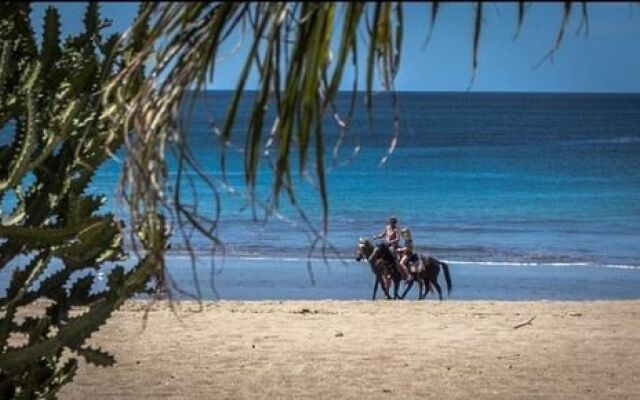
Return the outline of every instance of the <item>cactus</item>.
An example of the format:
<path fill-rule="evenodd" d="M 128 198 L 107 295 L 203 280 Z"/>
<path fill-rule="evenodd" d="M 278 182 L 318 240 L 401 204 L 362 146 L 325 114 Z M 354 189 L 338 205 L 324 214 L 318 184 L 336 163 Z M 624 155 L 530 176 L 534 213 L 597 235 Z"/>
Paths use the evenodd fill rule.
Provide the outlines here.
<path fill-rule="evenodd" d="M 30 398 L 53 397 L 62 386 L 72 380 L 81 357 L 91 364 L 99 366 L 112 366 L 115 358 L 100 348 L 86 347 L 84 343 L 127 298 L 146 290 L 163 265 L 161 255 L 167 239 L 163 236 L 154 239 L 153 245 L 136 265 L 126 269 L 119 264 L 126 259 L 120 222 L 112 214 L 98 212 L 105 198 L 87 194 L 86 190 L 96 170 L 122 143 L 122 137 L 114 134 L 118 117 L 101 118 L 104 112 L 100 96 L 104 84 L 125 65 L 130 55 L 115 53 L 116 36 L 103 40 L 100 31 L 109 24 L 100 18 L 97 3 L 89 3 L 85 17 L 85 32 L 60 42 L 60 16 L 52 6 L 45 13 L 42 45 L 38 49 L 31 26 L 29 5 L 1 3 L 0 11 L 0 133 L 3 137 L 0 148 L 0 200 L 13 198 L 12 210 L 0 209 L 0 272 L 12 272 L 8 287 L 0 299 L 0 398 Z M 92 290 L 98 270 L 113 267 L 107 277 L 107 287 L 98 293 Z M 155 232 L 164 222 L 160 215 L 149 217 Z M 79 306 L 87 309 L 81 315 L 73 317 L 71 310 Z M 17 309 L 27 311 L 27 317 L 16 318 Z M 144 30 L 135 32 L 143 42 Z M 73 356 L 61 357 L 66 348 Z M 52 268 L 55 259 L 62 268 Z M 44 314 L 36 312 L 44 307 Z"/>

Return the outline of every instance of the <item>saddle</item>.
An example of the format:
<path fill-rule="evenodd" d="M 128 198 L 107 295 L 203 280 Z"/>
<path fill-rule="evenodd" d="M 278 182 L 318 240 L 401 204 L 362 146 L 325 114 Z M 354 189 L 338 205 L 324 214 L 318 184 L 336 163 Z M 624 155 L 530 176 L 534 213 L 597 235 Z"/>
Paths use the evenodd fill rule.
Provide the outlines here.
<path fill-rule="evenodd" d="M 424 271 L 425 267 L 423 264 L 422 260 L 418 255 L 417 253 L 413 253 L 409 259 L 407 265 L 408 263 L 408 268 L 410 273 L 414 274 L 416 273 L 420 273 Z"/>

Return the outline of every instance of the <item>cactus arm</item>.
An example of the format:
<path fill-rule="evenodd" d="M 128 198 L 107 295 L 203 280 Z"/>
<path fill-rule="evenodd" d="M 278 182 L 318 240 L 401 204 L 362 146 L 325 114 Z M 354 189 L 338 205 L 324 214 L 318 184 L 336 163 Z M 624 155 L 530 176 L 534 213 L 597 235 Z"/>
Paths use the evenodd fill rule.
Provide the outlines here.
<path fill-rule="evenodd" d="M 76 373 L 78 368 L 78 363 L 76 359 L 72 358 L 73 359 L 69 359 L 61 369 L 51 376 L 43 386 L 47 387 L 46 393 L 41 394 L 43 399 L 51 400 L 55 400 L 58 392 L 64 385 L 72 380 Z"/>
<path fill-rule="evenodd" d="M 89 2 L 83 19 L 84 24 L 85 28 L 85 35 L 90 39 L 97 35 L 99 31 L 99 24 L 100 20 L 99 16 L 98 3 L 96 2 Z"/>
<path fill-rule="evenodd" d="M 69 137 L 71 131 L 74 126 L 73 122 L 85 104 L 85 102 L 79 101 L 72 101 L 63 114 L 61 128 L 59 134 L 53 134 L 48 140 L 43 149 L 40 153 L 39 156 L 28 165 L 27 169 L 32 170 L 38 168 L 52 152 L 55 147 Z"/>
<path fill-rule="evenodd" d="M 50 245 L 57 245 L 61 244 L 66 240 L 70 240 L 76 235 L 90 234 L 94 230 L 99 230 L 111 222 L 107 220 L 89 220 L 80 225 L 59 228 L 37 227 L 7 226 L 0 226 L 0 237 L 12 240 L 35 241 L 33 242 L 42 243 Z"/>
<path fill-rule="evenodd" d="M 28 288 L 39 275 L 47 264 L 50 257 L 46 252 L 40 254 L 35 258 L 31 262 L 24 271 L 16 270 L 10 285 L 7 291 L 7 294 L 0 304 L 5 310 L 4 316 L 0 320 L 0 348 L 4 347 L 13 324 L 13 320 L 18 303 L 22 299 Z"/>
<path fill-rule="evenodd" d="M 8 177 L 0 182 L 0 191 L 3 191 L 10 187 L 14 186 L 25 175 L 28 170 L 30 160 L 30 156 L 36 140 L 36 120 L 35 101 L 33 93 L 30 90 L 27 95 L 27 105 L 28 111 L 27 126 L 25 136 L 23 139 L 14 163 L 10 169 Z"/>
<path fill-rule="evenodd" d="M 115 358 L 110 354 L 101 350 L 100 348 L 95 349 L 90 347 L 86 348 L 77 348 L 75 349 L 78 354 L 84 357 L 87 362 L 93 364 L 97 366 L 111 366 L 115 364 Z"/>
<path fill-rule="evenodd" d="M 52 7 L 48 7 L 45 13 L 44 21 L 41 60 L 42 64 L 46 70 L 45 72 L 49 72 L 55 66 L 55 62 L 59 59 L 61 53 L 60 44 L 60 16 L 57 10 Z"/>
<path fill-rule="evenodd" d="M 50 259 L 50 253 L 47 251 L 41 253 L 33 259 L 24 271 L 16 270 L 10 286 L 7 292 L 7 296 L 0 302 L 0 306 L 10 307 L 19 302 L 36 279 L 43 271 Z"/>
<path fill-rule="evenodd" d="M 3 41 L 0 56 L 0 93 L 4 93 L 4 87 L 8 73 L 9 69 L 9 63 L 11 55 L 10 41 Z"/>
<path fill-rule="evenodd" d="M 143 289 L 150 276 L 150 272 L 156 269 L 161 260 L 152 255 L 144 258 L 126 279 L 125 281 L 112 287 L 109 294 L 92 304 L 86 312 L 79 316 L 69 320 L 67 324 L 61 327 L 57 335 L 29 346 L 9 349 L 0 355 L 0 363 L 4 370 L 11 370 L 35 361 L 43 357 L 50 357 L 59 349 L 65 346 L 77 347 L 83 343 L 86 338 L 103 324 L 113 311 L 121 306 L 123 302 L 135 293 Z"/>

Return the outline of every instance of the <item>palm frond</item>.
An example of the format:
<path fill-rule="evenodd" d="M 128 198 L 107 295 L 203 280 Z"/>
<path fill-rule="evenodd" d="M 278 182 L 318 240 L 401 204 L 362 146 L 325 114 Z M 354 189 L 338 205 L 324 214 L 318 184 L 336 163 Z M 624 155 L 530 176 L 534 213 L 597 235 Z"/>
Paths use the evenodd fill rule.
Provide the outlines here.
<path fill-rule="evenodd" d="M 225 181 L 225 155 L 237 131 L 240 100 L 248 89 L 249 78 L 254 72 L 258 77 L 258 85 L 248 120 L 244 145 L 244 178 L 252 208 L 258 203 L 264 205 L 265 217 L 278 209 L 281 192 L 296 208 L 296 190 L 293 186 L 293 172 L 307 178 L 312 171 L 318 186 L 325 234 L 328 218 L 329 198 L 324 156 L 326 144 L 323 122 L 328 110 L 332 113 L 340 134 L 333 148 L 333 165 L 346 133 L 357 97 L 360 32 L 364 26 L 364 104 L 370 118 L 377 83 L 391 93 L 394 127 L 385 161 L 399 142 L 400 120 L 394 82 L 402 62 L 404 22 L 403 5 L 399 2 L 354 3 L 304 2 L 249 3 L 216 2 L 212 3 L 144 3 L 143 10 L 150 26 L 149 35 L 142 39 L 132 29 L 123 41 L 124 53 L 132 56 L 128 66 L 112 83 L 105 98 L 118 99 L 116 106 L 127 113 L 123 123 L 127 152 L 123 188 L 134 222 L 169 204 L 165 156 L 168 141 L 178 146 L 187 146 L 179 121 L 185 98 L 189 98 L 192 107 L 198 92 L 215 80 L 219 52 L 238 31 L 249 32 L 245 37 L 248 52 L 237 57 L 243 57 L 234 92 L 228 103 L 220 126 L 214 124 L 214 132 L 220 143 L 221 181 Z M 483 13 L 483 2 L 476 2 L 473 22 L 471 83 L 477 74 Z M 335 103 L 343 77 L 348 69 L 353 69 L 354 75 L 351 107 L 344 119 Z M 257 176 L 263 167 L 272 168 L 270 192 L 264 200 L 257 199 L 256 189 Z M 140 83 L 133 99 L 129 94 L 134 73 L 146 64 L 151 79 Z M 546 57 L 551 57 L 559 47 L 571 10 L 571 3 L 567 2 L 555 46 Z M 194 228 L 215 237 L 212 220 L 190 215 L 200 221 Z M 524 22 L 527 3 L 518 2 L 516 38 Z M 429 41 L 439 14 L 440 2 L 432 2 Z M 185 157 L 185 165 L 198 165 L 189 152 L 177 152 Z M 192 213 L 194 209 L 173 204 L 183 213 Z M 291 166 L 294 154 L 298 164 L 293 170 Z M 274 110 L 273 120 L 266 109 Z M 588 15 L 585 3 L 582 15 Z M 315 152 L 315 157 L 308 157 L 310 151 Z M 333 29 L 340 22 L 342 29 Z"/>

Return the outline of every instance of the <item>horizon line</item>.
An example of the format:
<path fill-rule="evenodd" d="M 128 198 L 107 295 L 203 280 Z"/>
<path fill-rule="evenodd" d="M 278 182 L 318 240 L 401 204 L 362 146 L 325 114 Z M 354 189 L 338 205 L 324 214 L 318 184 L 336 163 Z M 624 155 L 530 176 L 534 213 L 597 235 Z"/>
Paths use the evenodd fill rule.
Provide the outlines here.
<path fill-rule="evenodd" d="M 460 90 L 458 91 L 454 90 L 395 90 L 395 93 L 420 93 L 443 94 L 531 94 L 562 95 L 640 95 L 640 92 L 618 92 L 596 91 L 578 91 L 574 92 L 554 91 L 510 91 L 492 90 L 474 91 Z M 205 89 L 202 91 L 211 92 L 235 92 L 235 89 Z M 372 94 L 377 94 L 390 93 L 390 91 L 384 90 L 373 90 Z M 337 93 L 352 93 L 352 90 L 338 90 Z M 257 92 L 260 90 L 248 89 L 244 92 Z M 357 90 L 356 93 L 366 93 L 366 90 Z M 188 92 L 194 92 L 191 88 Z"/>

